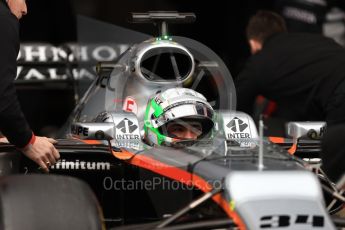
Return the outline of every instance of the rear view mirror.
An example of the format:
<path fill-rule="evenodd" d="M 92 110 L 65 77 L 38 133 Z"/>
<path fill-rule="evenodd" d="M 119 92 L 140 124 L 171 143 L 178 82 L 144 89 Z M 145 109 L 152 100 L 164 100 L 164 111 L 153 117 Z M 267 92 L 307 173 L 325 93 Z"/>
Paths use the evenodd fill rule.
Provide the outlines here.
<path fill-rule="evenodd" d="M 76 137 L 80 139 L 104 140 L 111 140 L 113 139 L 115 135 L 115 131 L 114 130 L 115 128 L 113 123 L 75 123 L 71 125 L 71 134 Z"/>
<path fill-rule="evenodd" d="M 299 139 L 310 140 L 317 140 L 321 139 L 324 134 L 326 130 L 326 122 L 289 122 L 287 125 L 287 135 L 291 137 L 295 140 Z"/>

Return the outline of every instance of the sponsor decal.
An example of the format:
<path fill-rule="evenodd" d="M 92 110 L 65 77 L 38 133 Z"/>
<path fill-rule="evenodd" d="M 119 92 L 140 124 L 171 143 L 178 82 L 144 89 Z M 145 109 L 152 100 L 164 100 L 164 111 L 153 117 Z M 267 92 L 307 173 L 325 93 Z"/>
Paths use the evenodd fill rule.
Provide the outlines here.
<path fill-rule="evenodd" d="M 130 120 L 126 118 L 122 120 L 116 127 L 116 128 L 121 130 L 121 132 L 126 133 L 133 133 L 137 128 L 137 126 Z"/>
<path fill-rule="evenodd" d="M 161 98 L 155 97 L 154 100 L 158 105 L 161 105 L 163 102 Z"/>
<path fill-rule="evenodd" d="M 66 80 L 71 79 L 72 76 L 75 80 L 87 80 L 91 81 L 95 79 L 96 73 L 91 69 L 93 68 L 79 68 L 81 69 L 73 68 L 71 70 L 71 77 L 66 73 L 66 69 L 65 67 L 61 68 L 27 68 L 29 67 L 18 66 L 17 69 L 17 75 L 16 80 Z"/>
<path fill-rule="evenodd" d="M 123 105 L 123 110 L 127 112 L 131 112 L 135 114 L 137 114 L 137 105 L 135 100 L 131 97 L 126 97 L 125 101 Z"/>
<path fill-rule="evenodd" d="M 230 139 L 246 139 L 251 138 L 249 127 L 249 125 L 238 117 L 234 117 L 226 126 L 228 128 L 228 132 L 226 132 L 227 138 Z"/>
<path fill-rule="evenodd" d="M 295 226 L 301 228 L 302 225 L 308 225 L 315 228 L 324 227 L 324 218 L 323 216 L 315 215 L 305 215 L 301 214 L 303 215 L 270 215 L 264 216 L 260 218 L 260 228 L 263 229 L 271 229 L 284 228 L 291 227 Z"/>
<path fill-rule="evenodd" d="M 80 160 L 68 161 L 64 159 L 57 161 L 57 163 L 56 164 L 51 166 L 50 168 L 56 170 L 86 170 L 105 171 L 109 171 L 110 169 L 111 164 L 108 162 L 97 162 Z"/>
<path fill-rule="evenodd" d="M 239 118 L 237 115 L 236 117 L 234 117 L 224 126 L 224 130 L 226 137 L 227 140 L 232 140 L 239 144 L 240 144 L 241 147 L 250 147 L 255 146 L 255 141 L 254 143 L 252 139 L 251 141 L 252 136 L 249 123 L 248 118 L 244 117 L 243 116 Z"/>
<path fill-rule="evenodd" d="M 119 140 L 139 140 L 140 138 L 141 137 L 137 134 L 133 134 L 134 131 L 138 129 L 138 127 L 134 122 L 127 118 L 124 118 L 123 120 L 119 122 L 116 126 L 116 139 Z"/>
<path fill-rule="evenodd" d="M 95 63 L 105 61 L 115 61 L 119 55 L 128 49 L 129 45 L 125 44 L 89 44 L 80 46 L 73 44 L 68 44 L 63 47 L 58 47 L 43 43 L 34 44 L 26 43 L 21 44 L 21 45 L 17 60 L 18 63 L 16 80 L 63 80 L 71 78 L 87 80 L 94 80 L 96 75 L 94 68 Z M 82 68 L 78 68 L 77 66 L 83 66 Z M 67 46 L 69 50 L 65 50 Z M 67 62 L 69 66 L 67 69 Z"/>
<path fill-rule="evenodd" d="M 77 125 L 71 125 L 71 133 L 78 136 L 81 134 L 84 136 L 88 136 L 89 132 L 89 128 Z"/>

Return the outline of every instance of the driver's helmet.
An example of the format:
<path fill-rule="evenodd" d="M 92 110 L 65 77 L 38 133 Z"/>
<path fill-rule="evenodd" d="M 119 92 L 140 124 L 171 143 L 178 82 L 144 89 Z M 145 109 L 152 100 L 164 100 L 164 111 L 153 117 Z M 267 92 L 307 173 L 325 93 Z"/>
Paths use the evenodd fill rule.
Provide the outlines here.
<path fill-rule="evenodd" d="M 203 95 L 191 89 L 185 88 L 173 88 L 157 93 L 154 97 L 149 100 L 147 106 L 145 114 L 145 120 L 144 124 L 145 136 L 146 141 L 150 144 L 171 146 L 176 145 L 189 145 L 209 134 L 214 125 L 213 118 L 214 110 Z M 182 132 L 187 133 L 183 135 L 179 134 Z"/>

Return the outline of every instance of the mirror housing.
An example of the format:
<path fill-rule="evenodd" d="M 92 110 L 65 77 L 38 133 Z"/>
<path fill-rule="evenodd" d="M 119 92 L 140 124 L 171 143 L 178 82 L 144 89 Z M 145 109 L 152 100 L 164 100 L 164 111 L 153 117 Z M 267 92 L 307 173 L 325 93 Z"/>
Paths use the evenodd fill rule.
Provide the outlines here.
<path fill-rule="evenodd" d="M 291 122 L 287 123 L 287 135 L 291 137 L 296 140 L 298 139 L 309 140 L 317 140 L 321 139 L 324 134 L 326 130 L 326 122 Z"/>
<path fill-rule="evenodd" d="M 71 135 L 77 138 L 80 139 L 105 140 L 112 140 L 115 135 L 114 131 L 114 127 L 115 128 L 113 123 L 73 123 L 71 126 Z"/>
<path fill-rule="evenodd" d="M 100 140 L 113 140 L 117 143 L 127 143 L 131 142 L 136 143 L 141 142 L 141 138 L 139 124 L 138 120 L 135 114 L 131 113 L 123 112 L 113 113 L 115 112 L 101 112 L 94 120 L 94 122 L 76 122 L 71 125 L 71 135 L 79 139 Z"/>

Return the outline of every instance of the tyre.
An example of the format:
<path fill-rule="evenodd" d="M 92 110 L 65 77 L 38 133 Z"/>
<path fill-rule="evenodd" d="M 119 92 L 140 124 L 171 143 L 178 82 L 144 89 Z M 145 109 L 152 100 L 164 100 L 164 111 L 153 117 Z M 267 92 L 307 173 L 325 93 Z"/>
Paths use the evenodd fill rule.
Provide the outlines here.
<path fill-rule="evenodd" d="M 62 176 L 48 175 L 38 175 L 14 176 L 9 176 L 0 178 L 0 229 L 9 230 L 47 230 L 45 229 L 54 230 L 68 229 L 79 230 L 99 230 L 104 229 L 102 223 L 103 217 L 98 202 L 93 193 L 87 184 L 75 178 Z"/>

